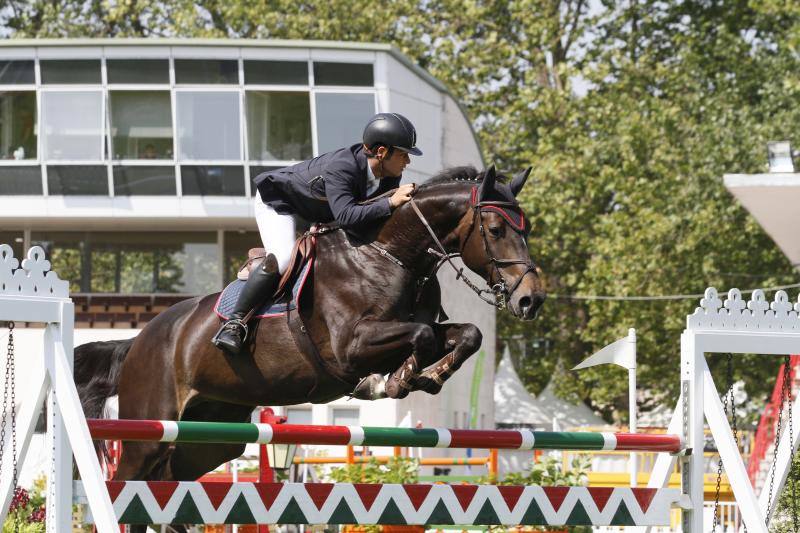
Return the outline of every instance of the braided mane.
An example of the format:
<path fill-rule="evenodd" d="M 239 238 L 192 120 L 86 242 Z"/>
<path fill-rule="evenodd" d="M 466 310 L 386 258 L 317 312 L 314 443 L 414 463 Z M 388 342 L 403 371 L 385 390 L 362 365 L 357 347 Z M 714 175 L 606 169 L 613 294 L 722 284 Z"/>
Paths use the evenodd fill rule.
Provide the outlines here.
<path fill-rule="evenodd" d="M 432 186 L 447 183 L 469 181 L 479 183 L 483 181 L 484 171 L 479 171 L 474 166 L 469 165 L 452 167 L 443 170 L 428 180 L 419 185 L 419 189 L 425 189 Z M 503 183 L 507 181 L 504 175 L 497 174 L 497 181 Z"/>

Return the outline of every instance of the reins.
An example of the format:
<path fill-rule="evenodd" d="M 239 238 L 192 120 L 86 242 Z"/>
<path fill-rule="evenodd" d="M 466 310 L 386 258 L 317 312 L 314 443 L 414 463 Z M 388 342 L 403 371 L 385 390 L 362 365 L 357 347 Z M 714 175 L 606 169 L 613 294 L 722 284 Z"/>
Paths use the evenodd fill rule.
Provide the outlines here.
<path fill-rule="evenodd" d="M 526 275 L 532 272 L 536 274 L 537 268 L 532 259 L 499 259 L 495 257 L 490 248 L 483 224 L 483 208 L 496 209 L 509 208 L 520 209 L 516 203 L 504 201 L 496 201 L 472 202 L 473 218 L 470 228 L 470 233 L 464 241 L 466 244 L 474 229 L 476 216 L 478 217 L 480 234 L 483 242 L 486 254 L 493 267 L 499 282 L 491 285 L 491 275 L 486 281 L 490 288 L 482 289 L 473 283 L 464 273 L 464 267 L 459 268 L 453 263 L 452 258 L 459 257 L 461 253 L 448 253 L 438 237 L 412 197 L 408 202 L 431 237 L 437 249 L 429 247 L 426 252 L 437 257 L 437 262 L 428 275 L 417 280 L 419 288 L 447 262 L 456 274 L 456 279 L 461 281 L 483 301 L 500 309 L 505 308 L 510 298 L 517 289 Z M 501 269 L 516 264 L 526 265 L 526 269 L 509 288 Z M 407 270 L 411 270 L 401 260 L 373 241 L 368 244 L 384 258 Z M 359 204 L 367 204 L 392 195 L 397 189 L 393 189 Z M 484 296 L 487 292 L 494 295 L 494 299 Z"/>

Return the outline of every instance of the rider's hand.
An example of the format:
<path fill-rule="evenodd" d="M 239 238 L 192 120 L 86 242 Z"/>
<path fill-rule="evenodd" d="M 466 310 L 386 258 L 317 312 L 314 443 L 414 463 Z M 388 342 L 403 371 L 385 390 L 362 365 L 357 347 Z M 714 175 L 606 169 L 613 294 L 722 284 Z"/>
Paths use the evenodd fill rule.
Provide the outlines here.
<path fill-rule="evenodd" d="M 392 208 L 396 208 L 402 205 L 410 200 L 415 191 L 415 186 L 414 182 L 409 184 L 401 185 L 397 189 L 389 199 L 390 204 Z"/>

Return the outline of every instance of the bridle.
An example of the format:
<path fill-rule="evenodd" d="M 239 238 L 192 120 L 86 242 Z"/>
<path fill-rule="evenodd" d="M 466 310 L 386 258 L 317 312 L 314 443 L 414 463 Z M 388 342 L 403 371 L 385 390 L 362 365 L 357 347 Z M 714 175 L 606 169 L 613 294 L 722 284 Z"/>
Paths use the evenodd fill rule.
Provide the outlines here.
<path fill-rule="evenodd" d="M 477 189 L 473 188 L 471 198 L 471 206 L 473 214 L 469 233 L 463 241 L 461 249 L 465 247 L 474 230 L 476 219 L 479 223 L 479 230 L 487 256 L 499 281 L 493 284 L 491 272 L 485 281 L 490 288 L 486 289 L 479 288 L 463 275 L 463 267 L 459 268 L 452 261 L 452 257 L 461 256 L 461 252 L 452 254 L 448 253 L 412 197 L 409 201 L 412 208 L 432 238 L 438 250 L 429 247 L 427 252 L 437 257 L 438 260 L 431 274 L 435 273 L 446 261 L 456 273 L 456 278 L 464 283 L 484 301 L 500 309 L 505 308 L 509 300 L 527 274 L 532 272 L 536 274 L 537 268 L 531 259 L 498 259 L 491 250 L 484 226 L 483 219 L 483 211 L 488 210 L 500 212 L 507 224 L 511 226 L 514 231 L 521 232 L 524 228 L 524 220 L 521 216 L 521 226 L 517 227 L 503 212 L 504 208 L 520 211 L 519 205 L 513 202 L 497 201 L 477 201 Z M 526 269 L 509 288 L 501 269 L 514 264 L 526 265 Z M 494 294 L 494 299 L 487 298 L 483 293 L 490 293 Z M 388 252 L 376 245 L 383 255 L 387 256 Z M 395 258 L 391 257 L 396 262 L 400 261 Z"/>

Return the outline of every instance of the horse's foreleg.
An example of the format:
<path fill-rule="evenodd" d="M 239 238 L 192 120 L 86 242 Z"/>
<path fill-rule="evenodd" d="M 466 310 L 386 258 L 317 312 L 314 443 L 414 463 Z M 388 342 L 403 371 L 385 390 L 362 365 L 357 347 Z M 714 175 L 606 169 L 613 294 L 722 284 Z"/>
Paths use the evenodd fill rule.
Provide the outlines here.
<path fill-rule="evenodd" d="M 434 324 L 433 328 L 436 338 L 439 359 L 420 374 L 416 379 L 415 390 L 422 390 L 431 394 L 437 394 L 441 389 L 445 381 L 473 354 L 480 348 L 482 337 L 480 330 L 473 324 L 463 324 L 449 323 L 447 324 Z"/>
<path fill-rule="evenodd" d="M 404 398 L 413 387 L 413 380 L 420 370 L 420 361 L 430 360 L 435 351 L 435 335 L 430 325 L 417 323 L 362 321 L 356 326 L 348 354 L 348 362 L 352 365 L 363 368 L 371 367 L 372 371 L 379 368 L 397 368 L 397 361 L 405 358 L 399 369 L 392 374 L 386 383 L 385 390 L 387 395 L 392 398 Z"/>

